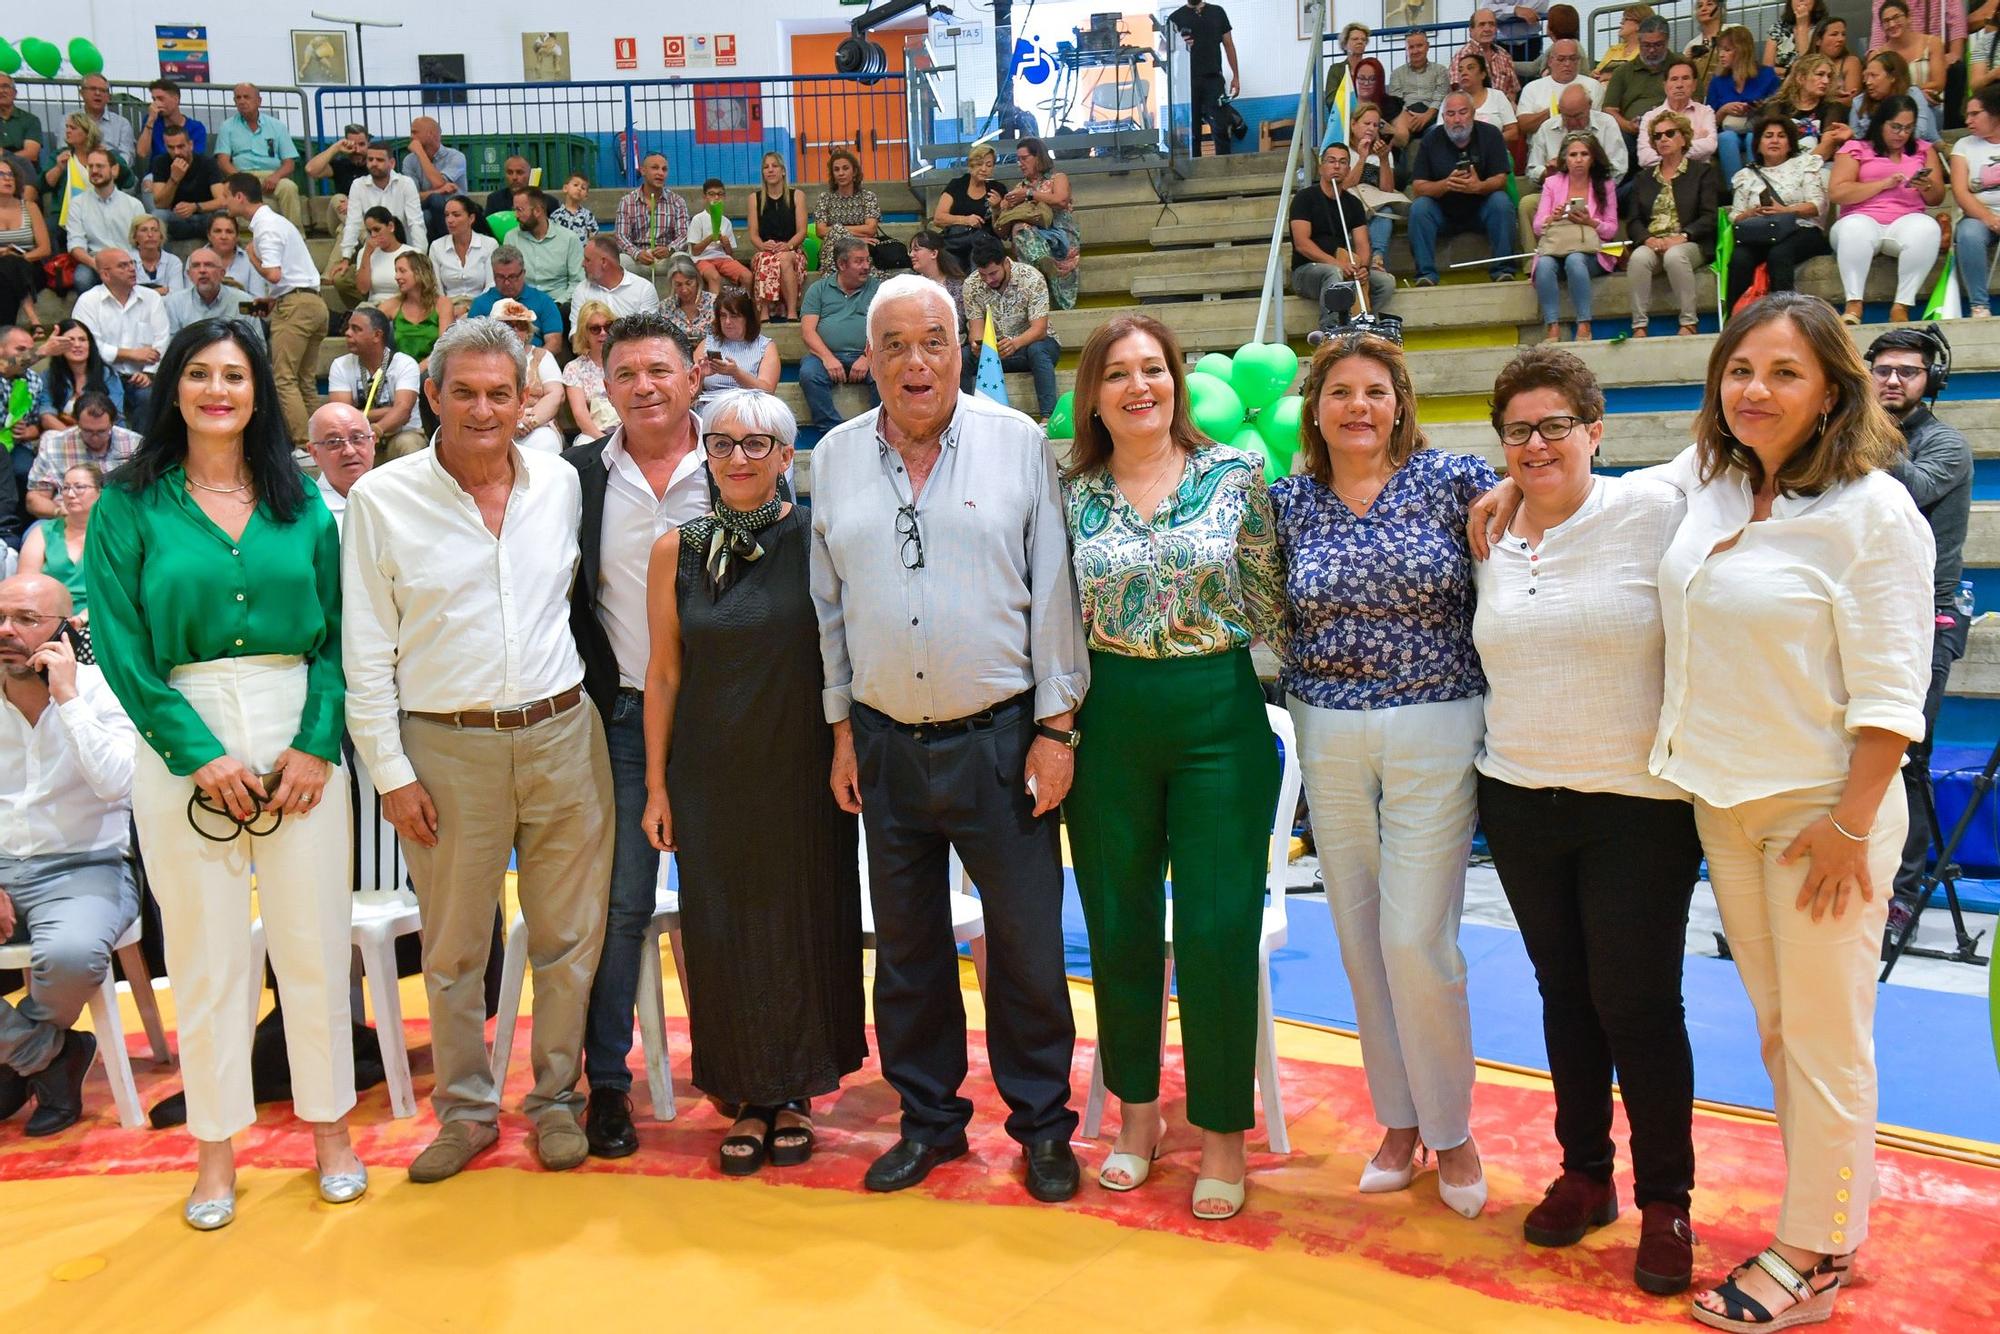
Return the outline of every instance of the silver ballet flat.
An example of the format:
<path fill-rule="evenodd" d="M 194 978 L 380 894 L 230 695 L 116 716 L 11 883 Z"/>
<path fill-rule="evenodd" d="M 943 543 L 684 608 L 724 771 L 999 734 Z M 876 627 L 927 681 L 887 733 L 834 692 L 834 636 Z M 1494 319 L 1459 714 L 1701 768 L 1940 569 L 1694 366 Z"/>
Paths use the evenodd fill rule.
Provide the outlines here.
<path fill-rule="evenodd" d="M 218 1230 L 229 1225 L 234 1220 L 236 1203 L 234 1190 L 224 1198 L 200 1202 L 189 1201 L 184 1208 L 184 1219 L 191 1228 L 204 1232 Z"/>
<path fill-rule="evenodd" d="M 319 1178 L 319 1190 L 321 1198 L 328 1204 L 337 1205 L 350 1203 L 359 1199 L 366 1193 L 368 1186 L 368 1175 L 365 1165 L 354 1173 L 324 1174 Z"/>

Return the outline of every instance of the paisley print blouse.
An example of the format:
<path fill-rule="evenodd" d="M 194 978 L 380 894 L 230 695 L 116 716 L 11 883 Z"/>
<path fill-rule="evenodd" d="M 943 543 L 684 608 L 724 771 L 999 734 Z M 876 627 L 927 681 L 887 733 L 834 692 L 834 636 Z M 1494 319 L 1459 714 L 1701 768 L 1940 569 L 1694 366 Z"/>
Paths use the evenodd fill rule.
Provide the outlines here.
<path fill-rule="evenodd" d="M 1279 681 L 1287 692 L 1314 706 L 1337 709 L 1371 709 L 1482 696 L 1486 687 L 1473 641 L 1474 586 L 1464 532 L 1469 503 L 1498 480 L 1482 458 L 1421 448 L 1393 474 L 1365 515 L 1358 516 L 1328 488 L 1309 476 L 1282 477 L 1271 489 L 1279 546 L 1286 565 L 1285 594 L 1289 635 Z"/>
<path fill-rule="evenodd" d="M 1177 489 L 1162 500 L 1151 520 L 1141 519 L 1104 468 L 1065 483 L 1065 505 L 1084 623 L 1090 649 L 1141 658 L 1173 658 L 1212 655 L 1246 647 L 1259 637 L 1277 641 L 1281 623 L 1283 582 L 1262 459 L 1228 446 L 1210 445 L 1195 452 Z"/>

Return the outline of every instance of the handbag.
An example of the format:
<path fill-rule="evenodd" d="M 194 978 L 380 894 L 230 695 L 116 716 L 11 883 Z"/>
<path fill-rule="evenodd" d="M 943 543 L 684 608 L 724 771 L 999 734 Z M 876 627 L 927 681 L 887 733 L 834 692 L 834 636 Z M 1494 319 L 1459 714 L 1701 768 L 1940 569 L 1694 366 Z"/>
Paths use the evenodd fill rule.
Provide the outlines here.
<path fill-rule="evenodd" d="M 909 269 L 911 265 L 911 258 L 905 243 L 894 239 L 885 239 L 877 242 L 871 249 L 871 262 L 876 269 L 883 270 Z"/>
<path fill-rule="evenodd" d="M 1538 240 L 1536 248 L 1536 255 L 1559 258 L 1578 253 L 1601 254 L 1603 240 L 1593 223 L 1574 222 L 1565 209 L 1553 215 Z"/>
<path fill-rule="evenodd" d="M 993 219 L 993 229 L 1003 235 L 1013 226 L 1025 222 L 1039 229 L 1050 229 L 1053 224 L 1053 211 L 1048 205 L 1029 199 L 1005 209 Z"/>
<path fill-rule="evenodd" d="M 1768 247 L 1788 239 L 1797 231 L 1802 221 L 1797 215 L 1787 214 L 1775 216 L 1763 216 L 1745 219 L 1734 224 L 1734 234 L 1737 242 L 1758 247 Z M 1781 204 L 1786 202 L 1760 168 L 1751 164 L 1750 169 L 1766 187 L 1766 193 L 1772 201 Z"/>

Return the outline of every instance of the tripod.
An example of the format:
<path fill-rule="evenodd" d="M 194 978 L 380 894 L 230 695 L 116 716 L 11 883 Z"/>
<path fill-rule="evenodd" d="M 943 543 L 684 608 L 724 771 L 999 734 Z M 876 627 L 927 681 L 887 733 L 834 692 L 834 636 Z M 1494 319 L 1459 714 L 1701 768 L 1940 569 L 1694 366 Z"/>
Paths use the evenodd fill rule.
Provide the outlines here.
<path fill-rule="evenodd" d="M 1970 797 L 1948 840 L 1942 841 L 1935 861 L 1922 879 L 1921 892 L 1913 912 L 1885 953 L 1885 963 L 1878 980 L 1886 983 L 1896 964 L 1905 955 L 1983 965 L 1989 961 L 1976 952 L 1983 933 L 1968 933 L 1955 883 L 1962 870 L 1952 860 L 1987 794 L 1994 788 L 1996 771 L 2000 771 L 2000 741 L 1996 744 L 1980 774 L 1973 785 Z M 1945 950 L 1912 947 L 1911 942 L 1922 915 L 1937 889 L 1942 888 L 1952 918 L 1957 944 L 1955 949 Z M 1941 834 L 1932 786 L 1926 783 L 1924 807 L 1934 843 Z"/>

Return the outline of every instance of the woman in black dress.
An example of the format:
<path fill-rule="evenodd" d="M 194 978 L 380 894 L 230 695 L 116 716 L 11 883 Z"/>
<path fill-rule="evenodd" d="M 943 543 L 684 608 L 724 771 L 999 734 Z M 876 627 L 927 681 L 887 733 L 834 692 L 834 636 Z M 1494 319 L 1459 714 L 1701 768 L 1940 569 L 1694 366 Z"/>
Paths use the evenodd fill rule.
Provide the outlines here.
<path fill-rule="evenodd" d="M 857 822 L 839 809 L 825 780 L 833 755 L 833 737 L 822 711 L 818 626 L 808 587 L 809 524 L 805 512 L 779 498 L 779 480 L 792 460 L 796 423 L 782 401 L 758 390 L 738 390 L 718 398 L 705 415 L 703 441 L 717 499 L 715 512 L 662 536 L 652 550 L 648 589 L 652 651 L 644 697 L 648 800 L 642 823 L 654 847 L 679 855 L 684 882 L 701 887 L 682 901 L 683 942 L 689 985 L 694 1084 L 720 1102 L 741 1104 L 740 1115 L 720 1148 L 719 1167 L 730 1176 L 805 1162 L 813 1151 L 810 1098 L 832 1092 L 865 1058 Z"/>
<path fill-rule="evenodd" d="M 932 222 L 941 232 L 946 250 L 969 272 L 973 239 L 982 234 L 992 234 L 992 218 L 996 207 L 1001 201 L 1001 192 L 990 183 L 996 164 L 996 152 L 990 145 L 983 144 L 973 147 L 968 156 L 968 172 L 949 181 L 934 205 Z"/>

